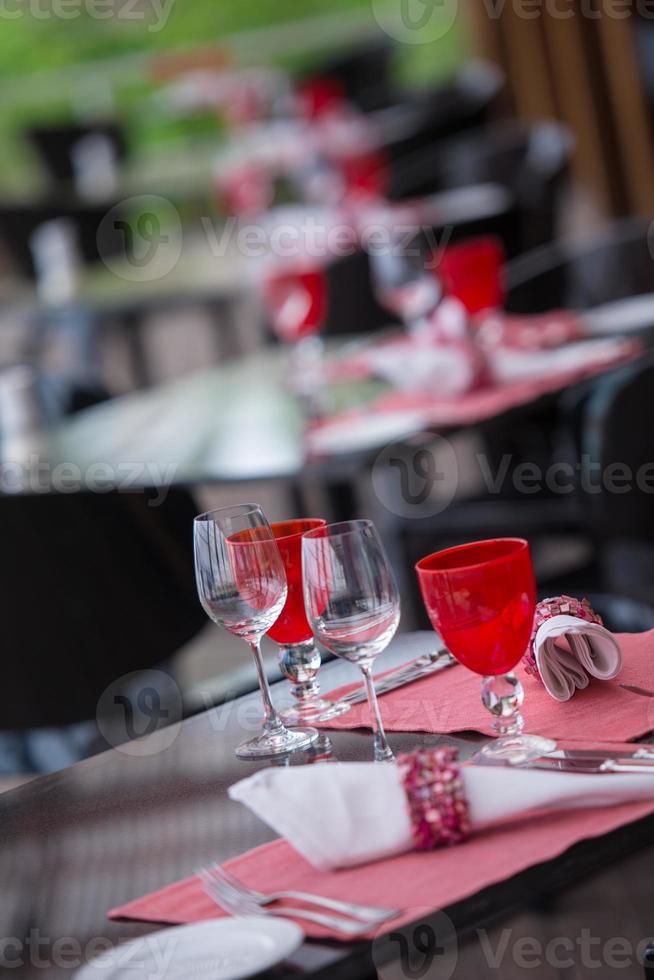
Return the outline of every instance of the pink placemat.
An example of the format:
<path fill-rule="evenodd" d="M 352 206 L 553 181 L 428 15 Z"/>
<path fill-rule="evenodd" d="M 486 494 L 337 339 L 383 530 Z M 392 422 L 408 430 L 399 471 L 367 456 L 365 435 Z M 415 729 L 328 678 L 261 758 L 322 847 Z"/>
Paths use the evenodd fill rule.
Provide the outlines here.
<path fill-rule="evenodd" d="M 654 812 L 653 801 L 536 815 L 479 834 L 461 846 L 429 852 L 414 852 L 360 867 L 332 872 L 317 872 L 283 839 L 254 849 L 224 864 L 246 884 L 264 892 L 279 889 L 294 889 L 335 898 L 389 907 L 402 907 L 406 913 L 368 934 L 372 938 L 464 899 L 495 883 L 505 880 L 533 865 L 553 859 L 582 839 L 597 837 Z M 108 917 L 171 924 L 183 924 L 224 916 L 223 912 L 206 896 L 198 879 L 193 876 L 112 910 Z M 352 942 L 347 937 L 297 919 L 306 936 Z"/>
<path fill-rule="evenodd" d="M 640 634 L 619 634 L 617 638 L 623 650 L 624 664 L 621 674 L 612 681 L 602 682 L 593 679 L 585 690 L 577 691 L 569 702 L 558 702 L 549 695 L 538 678 L 527 675 L 521 665 L 516 669 L 526 691 L 522 712 L 525 722 L 525 731 L 554 738 L 623 741 L 637 738 L 654 729 L 654 630 Z M 491 716 L 480 702 L 480 678 L 459 664 L 441 672 L 381 696 L 380 705 L 385 728 L 390 731 L 411 731 L 441 734 L 470 730 L 493 735 Z M 349 712 L 321 725 L 326 728 L 344 730 L 370 726 L 368 705 L 363 703 L 352 707 Z M 329 692 L 330 699 L 335 699 L 357 686 L 351 685 Z M 642 689 L 642 695 L 626 689 L 621 684 Z"/>

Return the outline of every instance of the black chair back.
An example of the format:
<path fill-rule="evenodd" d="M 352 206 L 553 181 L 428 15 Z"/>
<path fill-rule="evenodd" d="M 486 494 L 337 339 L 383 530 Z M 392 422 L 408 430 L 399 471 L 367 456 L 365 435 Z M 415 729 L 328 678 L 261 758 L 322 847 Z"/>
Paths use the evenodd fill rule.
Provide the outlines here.
<path fill-rule="evenodd" d="M 651 420 L 654 416 L 654 357 L 650 354 L 611 374 L 596 389 L 587 402 L 582 440 L 582 466 L 586 466 L 586 511 L 600 557 L 605 587 L 640 598 L 654 599 L 654 447 Z"/>
<path fill-rule="evenodd" d="M 95 493 L 85 492 L 5 496 L 0 499 L 0 535 L 4 544 L 0 576 L 0 607 L 2 612 L 4 708 L 0 725 L 5 730 L 68 724 L 95 717 L 98 700 L 108 685 L 128 673 L 164 663 L 207 622 L 195 594 L 192 554 L 192 522 L 196 509 L 191 496 L 183 489 L 170 489 L 161 501 L 156 491 Z"/>
<path fill-rule="evenodd" d="M 565 181 L 573 142 L 568 131 L 557 123 L 544 122 L 525 125 L 518 123 L 503 123 L 470 132 L 448 141 L 434 144 L 400 159 L 391 169 L 389 196 L 393 199 L 425 196 L 447 190 L 479 184 L 498 184 L 509 190 L 521 215 L 521 236 L 519 251 L 525 251 L 552 240 L 556 234 L 561 194 Z"/>
<path fill-rule="evenodd" d="M 558 307 L 585 309 L 642 294 L 654 292 L 654 263 L 650 241 L 651 220 L 638 218 L 618 222 L 603 234 L 595 235 L 591 244 L 567 245 L 555 243 L 518 258 L 506 267 L 508 288 L 507 307 L 511 312 L 522 313 L 540 312 Z"/>
<path fill-rule="evenodd" d="M 439 141 L 450 138 L 466 130 L 478 128 L 486 124 L 490 118 L 504 84 L 504 77 L 497 66 L 483 62 L 468 62 L 452 80 L 441 83 L 434 87 L 409 94 L 389 107 L 371 115 L 371 121 L 376 128 L 388 159 L 392 165 L 410 155 L 433 147 Z"/>
<path fill-rule="evenodd" d="M 112 145 L 117 160 L 122 160 L 126 153 L 126 145 L 122 128 L 118 123 L 108 122 L 107 123 L 42 125 L 29 129 L 27 133 L 28 140 L 34 147 L 52 182 L 57 183 L 68 183 L 73 180 L 75 172 L 73 161 L 74 148 L 83 138 L 96 134 L 104 136 Z"/>
<path fill-rule="evenodd" d="M 74 228 L 80 257 L 84 263 L 93 263 L 104 257 L 121 254 L 126 248 L 123 232 L 116 223 L 104 220 L 111 204 L 89 204 L 73 201 L 64 197 L 26 203 L 0 204 L 0 237 L 16 267 L 15 272 L 29 278 L 35 278 L 35 270 L 30 244 L 31 236 L 41 224 L 64 217 Z"/>

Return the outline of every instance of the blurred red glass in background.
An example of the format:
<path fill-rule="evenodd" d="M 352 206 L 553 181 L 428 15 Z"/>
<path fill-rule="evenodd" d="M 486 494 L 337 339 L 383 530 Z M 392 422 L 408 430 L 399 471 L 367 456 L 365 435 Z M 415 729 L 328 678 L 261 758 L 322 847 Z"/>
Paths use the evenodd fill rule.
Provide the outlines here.
<path fill-rule="evenodd" d="M 326 113 L 339 109 L 345 100 L 345 93 L 342 83 L 337 79 L 326 77 L 308 79 L 299 86 L 298 92 L 304 114 L 311 119 L 315 119 Z"/>
<path fill-rule="evenodd" d="M 314 335 L 319 332 L 326 312 L 326 277 L 324 269 L 318 266 L 280 264 L 267 272 L 264 282 L 264 294 L 274 333 L 284 342 L 293 343 L 305 337 Z"/>
<path fill-rule="evenodd" d="M 486 310 L 502 309 L 504 303 L 505 293 L 503 278 L 503 270 L 505 259 L 504 249 L 501 240 L 491 237 L 485 237 L 468 240 L 445 248 L 435 269 L 435 273 L 441 284 L 444 295 L 457 298 L 471 315 Z"/>
<path fill-rule="evenodd" d="M 388 187 L 389 175 L 384 154 L 378 150 L 367 150 L 345 155 L 339 160 L 346 196 L 350 198 L 367 198 L 380 199 L 384 197 Z"/>

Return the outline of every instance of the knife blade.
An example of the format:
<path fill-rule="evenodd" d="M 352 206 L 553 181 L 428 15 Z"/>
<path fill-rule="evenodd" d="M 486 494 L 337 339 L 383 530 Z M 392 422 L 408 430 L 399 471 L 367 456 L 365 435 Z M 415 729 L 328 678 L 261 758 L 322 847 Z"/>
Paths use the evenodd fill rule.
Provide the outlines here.
<path fill-rule="evenodd" d="M 559 759 L 575 758 L 579 759 L 598 760 L 602 761 L 608 758 L 647 760 L 654 761 L 654 746 L 640 745 L 635 745 L 630 749 L 622 748 L 612 756 L 610 749 L 580 749 L 576 748 L 558 749 L 548 754 L 546 758 Z"/>
<path fill-rule="evenodd" d="M 602 774 L 633 773 L 648 774 L 654 778 L 654 761 L 629 758 L 624 759 L 609 757 L 594 760 L 587 758 L 568 757 L 563 759 L 559 758 L 542 757 L 518 768 L 537 769 L 565 772 Z"/>
<path fill-rule="evenodd" d="M 375 690 L 378 696 L 384 694 L 429 675 L 439 672 L 457 663 L 454 657 L 444 648 L 437 651 L 423 655 L 391 672 L 375 683 Z M 362 686 L 343 696 L 339 701 L 352 705 L 364 702 L 367 698 L 366 689 Z"/>

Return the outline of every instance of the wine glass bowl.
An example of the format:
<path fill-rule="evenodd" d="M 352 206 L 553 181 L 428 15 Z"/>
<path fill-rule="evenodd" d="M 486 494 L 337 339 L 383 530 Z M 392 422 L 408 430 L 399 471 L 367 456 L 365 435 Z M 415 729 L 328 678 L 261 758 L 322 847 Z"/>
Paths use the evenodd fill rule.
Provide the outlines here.
<path fill-rule="evenodd" d="M 260 642 L 263 635 L 274 623 L 284 606 L 288 594 L 284 566 L 276 541 L 263 511 L 254 503 L 222 508 L 199 515 L 194 521 L 194 551 L 196 582 L 200 602 L 210 618 L 229 632 L 247 641 L 253 653 L 264 709 L 264 720 L 262 734 L 246 741 L 236 748 L 236 755 L 245 759 L 278 755 L 305 748 L 317 739 L 318 733 L 312 729 L 294 731 L 286 729 L 273 706 L 260 650 Z"/>
<path fill-rule="evenodd" d="M 398 591 L 380 539 L 372 522 L 365 520 L 343 522 L 315 529 L 305 534 L 302 540 L 302 556 L 305 608 L 315 636 L 328 650 L 359 667 L 363 674 L 373 721 L 375 761 L 386 761 L 394 759 L 383 729 L 371 673 L 373 660 L 385 649 L 397 630 L 400 617 L 400 603 Z"/>
<path fill-rule="evenodd" d="M 527 542 L 515 539 L 502 539 L 459 546 L 424 558 L 417 565 L 420 588 L 427 612 L 434 628 L 440 632 L 453 655 L 465 666 L 482 676 L 503 674 L 513 669 L 523 656 L 530 638 L 536 599 L 535 583 Z"/>
<path fill-rule="evenodd" d="M 495 718 L 494 729 L 499 738 L 482 749 L 482 754 L 518 763 L 543 755 L 556 747 L 551 740 L 522 734 L 523 721 L 519 711 L 524 695 L 521 683 L 512 672 L 526 651 L 530 638 L 536 601 L 536 589 L 528 543 L 524 540 L 507 538 L 472 543 L 455 547 L 427 556 L 417 563 L 416 568 L 422 597 L 431 622 L 453 655 L 467 668 L 482 676 L 482 701 Z"/>
<path fill-rule="evenodd" d="M 282 674 L 291 682 L 295 701 L 293 706 L 279 713 L 285 722 L 293 724 L 316 721 L 326 721 L 350 710 L 347 703 L 330 701 L 319 697 L 319 687 L 316 678 L 321 665 L 320 653 L 315 645 L 312 630 L 305 613 L 302 577 L 302 537 L 304 533 L 325 526 L 327 522 L 321 519 L 299 519 L 273 523 L 271 527 L 286 572 L 287 590 L 286 600 L 278 617 L 266 634 L 280 646 L 279 662 Z"/>

